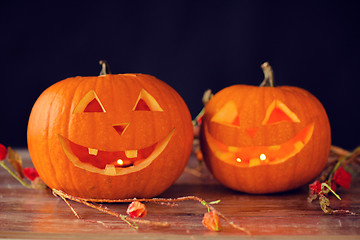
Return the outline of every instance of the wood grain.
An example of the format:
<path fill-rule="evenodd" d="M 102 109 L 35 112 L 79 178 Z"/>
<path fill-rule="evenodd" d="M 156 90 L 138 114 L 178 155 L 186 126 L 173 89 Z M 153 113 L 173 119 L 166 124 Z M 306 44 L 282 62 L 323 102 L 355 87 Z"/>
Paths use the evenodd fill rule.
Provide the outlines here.
<path fill-rule="evenodd" d="M 244 239 L 250 238 L 246 234 L 234 229 L 222 222 L 223 231 L 215 233 L 209 231 L 200 223 L 206 210 L 200 203 L 192 201 L 182 202 L 174 206 L 163 205 L 154 203 L 147 203 L 148 214 L 145 220 L 164 221 L 169 223 L 170 227 L 156 227 L 139 224 L 140 230 L 129 229 L 127 225 L 118 219 L 75 202 L 70 202 L 83 219 L 77 219 L 62 199 L 53 196 L 50 190 L 34 190 L 24 188 L 4 170 L 0 168 L 0 238 L 29 239 Z M 203 198 L 208 202 L 220 199 L 222 201 L 214 207 L 234 222 L 252 232 L 253 238 L 270 239 L 317 239 L 321 238 L 334 239 L 360 239 L 360 216 L 324 215 L 317 202 L 307 203 L 307 187 L 284 193 L 265 195 L 251 195 L 233 191 L 226 188 L 217 183 L 204 168 L 204 178 L 195 177 L 185 171 L 175 184 L 159 197 L 172 198 L 193 195 Z M 360 213 L 360 186 L 359 177 L 352 180 L 351 189 L 338 191 L 342 198 L 341 202 L 331 196 L 331 208 L 336 209 L 345 209 Z M 119 213 L 126 214 L 127 204 L 105 204 L 111 209 Z M 31 166 L 31 161 L 26 150 L 20 150 L 25 166 Z M 196 166 L 195 160 L 192 156 L 188 166 L 192 168 Z"/>

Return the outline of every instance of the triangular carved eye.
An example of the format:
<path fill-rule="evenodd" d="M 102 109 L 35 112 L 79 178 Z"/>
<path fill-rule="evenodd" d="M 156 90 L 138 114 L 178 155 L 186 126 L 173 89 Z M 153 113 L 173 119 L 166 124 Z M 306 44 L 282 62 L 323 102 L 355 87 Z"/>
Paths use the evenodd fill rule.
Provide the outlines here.
<path fill-rule="evenodd" d="M 271 124 L 285 121 L 292 122 L 300 122 L 300 121 L 296 114 L 289 109 L 285 104 L 278 100 L 274 100 L 270 105 L 266 111 L 266 115 L 262 123 L 263 125 L 267 124 Z"/>
<path fill-rule="evenodd" d="M 149 94 L 146 90 L 142 89 L 134 106 L 132 110 L 135 111 L 163 111 L 163 110 L 154 97 Z"/>
<path fill-rule="evenodd" d="M 224 124 L 228 124 L 236 126 L 240 126 L 240 124 L 236 103 L 232 101 L 229 101 L 212 117 L 211 121 L 212 121 Z"/>
<path fill-rule="evenodd" d="M 99 99 L 94 91 L 95 90 L 90 90 L 80 101 L 74 110 L 74 113 L 89 112 L 106 112 L 104 108 Z"/>

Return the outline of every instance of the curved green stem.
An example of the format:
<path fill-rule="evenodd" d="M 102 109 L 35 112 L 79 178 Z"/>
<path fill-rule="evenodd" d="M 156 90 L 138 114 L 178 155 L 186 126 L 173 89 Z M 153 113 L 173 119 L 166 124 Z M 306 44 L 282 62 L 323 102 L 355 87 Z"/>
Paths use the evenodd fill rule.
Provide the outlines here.
<path fill-rule="evenodd" d="M 330 186 L 326 183 L 322 183 L 321 186 L 322 191 L 325 192 L 325 187 L 330 191 L 340 200 L 341 200 L 340 196 L 333 191 Z"/>
<path fill-rule="evenodd" d="M 200 119 L 203 115 L 205 111 L 205 107 L 203 107 L 199 114 L 193 119 L 195 120 L 192 120 L 193 126 L 196 126 L 198 123 L 198 119 Z"/>
<path fill-rule="evenodd" d="M 19 177 L 9 168 L 5 164 L 2 160 L 0 163 L 1 167 L 2 167 L 6 170 L 17 180 L 25 187 L 30 188 L 32 188 L 31 185 L 30 185 L 24 181 L 24 180 Z"/>
<path fill-rule="evenodd" d="M 355 150 L 347 155 L 342 157 L 342 158 L 339 159 L 339 160 L 334 167 L 329 175 L 327 182 L 330 184 L 331 184 L 331 181 L 335 173 L 340 167 L 343 163 L 343 162 L 359 152 L 360 152 L 360 146 L 356 148 L 355 149 Z"/>
<path fill-rule="evenodd" d="M 198 124 L 198 120 L 204 115 L 205 111 L 205 106 L 210 100 L 213 96 L 213 95 L 210 89 L 209 89 L 205 91 L 203 95 L 202 101 L 204 105 L 204 106 L 201 110 L 199 114 L 192 120 L 193 126 L 196 126 Z"/>

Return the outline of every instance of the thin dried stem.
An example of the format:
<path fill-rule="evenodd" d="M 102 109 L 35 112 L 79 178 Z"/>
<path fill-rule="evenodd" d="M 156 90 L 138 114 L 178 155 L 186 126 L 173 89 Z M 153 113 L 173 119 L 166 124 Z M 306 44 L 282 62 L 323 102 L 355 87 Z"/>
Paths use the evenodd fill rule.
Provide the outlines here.
<path fill-rule="evenodd" d="M 5 161 L 0 161 L 0 166 L 2 167 L 9 173 L 19 182 L 25 187 L 28 188 L 32 188 L 32 186 L 31 185 L 27 183 L 22 179 L 14 172 L 3 162 Z"/>
<path fill-rule="evenodd" d="M 341 148 L 333 145 L 330 151 L 333 155 L 329 161 L 328 161 L 327 165 L 323 171 L 317 181 L 323 182 L 321 186 L 322 186 L 322 190 L 316 194 L 309 192 L 308 201 L 311 202 L 318 197 L 319 203 L 321 208 L 325 214 L 351 215 L 360 215 L 359 213 L 356 213 L 349 210 L 333 210 L 330 206 L 330 200 L 325 195 L 330 191 L 339 199 L 341 200 L 339 196 L 332 190 L 331 185 L 333 180 L 333 176 L 340 167 L 344 167 L 348 165 L 352 167 L 359 161 L 360 153 L 360 146 L 351 152 Z M 324 190 L 323 186 L 325 186 L 328 188 Z"/>
<path fill-rule="evenodd" d="M 357 161 L 360 155 L 360 147 L 359 147 L 357 148 L 353 151 L 353 152 L 349 154 L 347 159 L 344 160 L 343 165 L 344 166 L 345 166 L 353 162 Z"/>
<path fill-rule="evenodd" d="M 60 196 L 63 200 L 69 207 L 73 213 L 78 219 L 82 219 L 81 217 L 76 211 L 66 198 L 62 196 Z"/>
<path fill-rule="evenodd" d="M 346 156 L 350 154 L 351 152 L 349 151 L 334 145 L 332 145 L 330 149 L 330 151 L 331 151 L 336 154 L 342 156 Z"/>
<path fill-rule="evenodd" d="M 360 161 L 360 147 L 355 149 L 353 152 L 344 149 L 334 145 L 332 145 L 330 149 L 330 153 L 333 154 L 329 159 L 326 166 L 318 178 L 320 182 L 326 181 L 330 181 L 334 174 L 337 169 L 341 166 L 345 166 Z"/>
<path fill-rule="evenodd" d="M 135 229 L 138 229 L 138 227 L 135 223 L 131 222 L 132 220 L 125 216 L 117 213 L 111 210 L 104 206 L 98 204 L 92 203 L 90 203 L 86 201 L 80 201 L 80 203 L 81 203 L 92 208 L 96 209 L 100 211 L 108 214 L 119 218 L 129 225 L 131 227 Z"/>
<path fill-rule="evenodd" d="M 191 200 L 199 202 L 209 210 L 214 212 L 227 223 L 234 228 L 246 233 L 246 234 L 251 235 L 250 231 L 244 228 L 237 225 L 224 216 L 222 213 L 217 210 L 210 204 L 198 197 L 194 196 L 188 196 L 176 198 L 154 198 L 148 199 L 144 198 L 122 199 L 113 200 L 107 199 L 88 199 L 75 197 L 65 193 L 59 190 L 53 189 L 54 194 L 65 197 L 65 198 L 85 204 L 87 206 L 94 208 L 98 210 L 120 218 L 124 221 L 124 216 L 120 214 L 116 213 L 105 207 L 100 205 L 96 205 L 93 203 L 88 203 L 90 202 L 113 203 L 123 203 L 137 201 L 142 202 L 165 203 L 171 203 L 187 201 Z M 126 216 L 125 219 L 130 221 L 155 225 L 164 226 L 168 226 L 168 223 L 157 222 L 142 220 L 132 219 L 128 219 Z"/>
<path fill-rule="evenodd" d="M 349 152 L 347 155 L 343 156 L 340 157 L 333 169 L 329 175 L 328 180 L 328 182 L 330 182 L 333 176 L 340 166 L 345 166 L 349 164 L 355 160 L 359 155 L 360 157 L 360 146 L 353 151 L 354 152 Z"/>
<path fill-rule="evenodd" d="M 117 213 L 102 205 L 94 203 L 95 202 L 100 202 L 87 199 L 75 197 L 64 192 L 59 190 L 53 189 L 53 194 L 57 196 L 59 196 L 63 199 L 68 199 L 85 205 L 92 208 L 97 209 L 97 210 L 108 214 L 119 218 L 129 225 L 131 227 L 135 229 L 138 229 L 137 223 L 154 225 L 155 226 L 167 227 L 169 224 L 165 222 L 150 221 L 146 220 L 136 219 L 131 219 L 130 217 Z M 74 209 L 74 213 L 77 217 L 77 214 L 75 210 Z"/>
<path fill-rule="evenodd" d="M 349 210 L 334 210 L 333 209 L 332 214 L 343 215 L 348 215 L 359 216 L 360 214 L 353 212 Z"/>

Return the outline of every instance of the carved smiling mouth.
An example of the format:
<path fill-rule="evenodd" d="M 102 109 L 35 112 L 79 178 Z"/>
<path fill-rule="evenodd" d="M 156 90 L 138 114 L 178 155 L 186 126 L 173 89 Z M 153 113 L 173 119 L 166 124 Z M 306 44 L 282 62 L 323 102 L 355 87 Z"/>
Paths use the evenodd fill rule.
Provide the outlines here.
<path fill-rule="evenodd" d="M 138 171 L 146 167 L 163 152 L 170 140 L 174 132 L 174 128 L 168 135 L 159 141 L 147 147 L 140 149 L 136 149 L 116 151 L 106 151 L 82 146 L 73 142 L 59 134 L 59 140 L 66 155 L 71 162 L 76 166 L 90 172 L 100 173 L 100 174 L 113 176 L 118 175 L 122 175 Z"/>
<path fill-rule="evenodd" d="M 246 146 L 244 147 L 228 146 L 224 144 L 212 137 L 208 130 L 206 124 L 204 130 L 208 145 L 217 158 L 223 161 L 234 165 L 240 167 L 250 167 L 257 166 L 265 164 L 277 164 L 283 162 L 299 153 L 309 141 L 313 133 L 314 127 L 314 123 L 307 126 L 303 129 L 296 135 L 286 142 L 278 145 L 264 146 Z"/>

